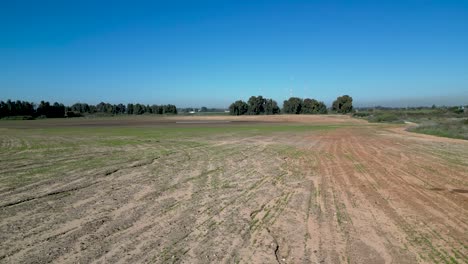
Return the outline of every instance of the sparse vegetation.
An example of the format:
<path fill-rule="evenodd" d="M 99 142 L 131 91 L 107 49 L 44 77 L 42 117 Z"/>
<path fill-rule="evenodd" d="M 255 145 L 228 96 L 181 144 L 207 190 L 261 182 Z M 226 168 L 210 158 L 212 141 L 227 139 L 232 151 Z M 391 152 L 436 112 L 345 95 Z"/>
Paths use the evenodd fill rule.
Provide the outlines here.
<path fill-rule="evenodd" d="M 64 257 L 81 263 L 104 258 L 109 261 L 142 262 L 149 259 L 153 262 L 182 262 L 197 259 L 210 262 L 228 262 L 235 259 L 243 263 L 255 262 L 257 257 L 272 263 L 293 257 L 314 260 L 316 255 L 337 254 L 340 259 L 352 262 L 363 261 L 374 264 L 374 246 L 360 242 L 365 238 L 389 246 L 378 249 L 412 261 L 464 263 L 465 258 L 464 233 L 457 227 L 467 219 L 461 212 L 463 205 L 458 195 L 464 192 L 466 173 L 463 166 L 468 160 L 465 144 L 422 142 L 395 132 L 389 141 L 388 132 L 381 133 L 383 126 L 370 126 L 344 116 L 325 116 L 297 115 L 286 117 L 291 122 L 284 122 L 282 116 L 249 116 L 250 120 L 274 122 L 179 124 L 179 120 L 211 121 L 220 119 L 204 116 L 182 117 L 130 116 L 126 115 L 111 118 L 81 119 L 46 119 L 29 122 L 20 120 L 0 122 L 0 175 L 0 218 L 3 240 L 0 249 L 0 262 L 27 262 L 31 259 L 41 262 L 58 262 Z M 442 218 L 432 218 L 431 212 L 440 208 L 448 216 L 458 215 L 449 222 Z M 225 116 L 226 121 L 240 119 L 236 117 Z M 341 248 L 334 247 L 337 243 L 349 246 Z M 403 207 L 407 210 L 392 210 Z"/>
<path fill-rule="evenodd" d="M 454 138 L 464 139 L 468 140 L 468 119 L 460 119 L 458 120 L 449 120 L 433 122 L 426 122 L 422 123 L 416 127 L 409 128 L 409 131 L 445 137 Z"/>
<path fill-rule="evenodd" d="M 417 126 L 412 126 L 408 129 L 409 131 L 433 135 L 452 138 L 468 139 L 468 112 L 463 111 L 464 107 L 439 107 L 433 106 L 431 107 L 405 108 L 384 108 L 380 107 L 372 108 L 359 108 L 353 115 L 353 117 L 366 119 L 370 122 L 385 123 L 401 123 L 408 122 L 417 124 Z"/>

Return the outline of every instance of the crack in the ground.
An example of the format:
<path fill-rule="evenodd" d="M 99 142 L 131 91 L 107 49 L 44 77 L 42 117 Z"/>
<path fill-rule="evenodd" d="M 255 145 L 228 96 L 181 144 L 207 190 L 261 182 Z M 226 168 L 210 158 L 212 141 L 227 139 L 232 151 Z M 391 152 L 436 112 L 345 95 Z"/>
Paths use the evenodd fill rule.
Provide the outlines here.
<path fill-rule="evenodd" d="M 278 253 L 279 253 L 279 248 L 280 248 L 279 244 L 276 239 L 273 235 L 269 228 L 267 227 L 266 229 L 267 231 L 273 239 L 273 240 L 275 244 L 274 253 L 277 263 L 281 263 L 280 260 Z"/>
<path fill-rule="evenodd" d="M 13 206 L 31 201 L 43 198 L 45 197 L 59 194 L 78 190 L 81 189 L 86 188 L 95 184 L 99 182 L 96 182 L 91 184 L 83 186 L 64 190 L 56 191 L 44 194 L 44 195 L 36 197 L 32 197 L 12 202 L 2 205 L 0 205 L 0 208 L 5 208 Z M 105 176 L 108 176 L 118 172 L 121 170 L 140 167 L 152 164 L 153 163 L 161 157 L 158 156 L 154 158 L 149 162 L 138 164 L 131 166 L 128 168 L 124 168 L 116 169 L 109 171 L 105 173 Z"/>
<path fill-rule="evenodd" d="M 5 208 L 13 206 L 31 201 L 43 198 L 50 196 L 57 195 L 63 193 L 75 191 L 89 187 L 98 183 L 99 182 L 95 182 L 87 185 L 81 186 L 80 186 L 68 189 L 50 192 L 40 196 L 23 199 L 15 202 L 11 202 L 3 205 L 0 205 L 0 208 Z"/>
<path fill-rule="evenodd" d="M 135 168 L 144 166 L 153 164 L 154 162 L 160 158 L 158 155 L 157 157 L 150 159 L 152 160 L 148 162 L 144 162 L 137 164 L 136 164 L 132 166 L 129 167 L 131 168 Z"/>
<path fill-rule="evenodd" d="M 23 203 L 33 200 L 38 199 L 37 197 L 30 197 L 32 198 L 28 198 L 14 202 L 11 202 L 4 205 L 1 205 L 0 208 L 4 208 L 12 206 Z"/>
<path fill-rule="evenodd" d="M 278 256 L 279 246 L 280 245 L 276 244 L 276 247 L 274 251 L 275 256 L 278 263 L 280 263 L 279 257 Z"/>
<path fill-rule="evenodd" d="M 108 176 L 118 172 L 122 170 L 135 168 L 142 167 L 144 166 L 153 164 L 154 162 L 160 158 L 159 156 L 152 159 L 148 162 L 145 162 L 133 165 L 129 167 L 123 168 L 114 169 L 109 171 L 105 173 L 105 176 Z"/>
<path fill-rule="evenodd" d="M 121 170 L 122 169 L 116 169 L 109 171 L 105 173 L 105 176 L 108 176 L 117 172 Z"/>

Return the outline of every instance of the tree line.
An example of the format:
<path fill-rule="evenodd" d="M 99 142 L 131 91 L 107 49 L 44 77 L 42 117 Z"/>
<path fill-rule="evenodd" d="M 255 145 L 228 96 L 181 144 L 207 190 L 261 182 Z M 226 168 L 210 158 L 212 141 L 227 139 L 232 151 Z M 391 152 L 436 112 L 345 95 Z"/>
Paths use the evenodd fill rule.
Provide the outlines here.
<path fill-rule="evenodd" d="M 126 105 L 122 104 L 112 104 L 102 102 L 96 105 L 84 103 L 76 103 L 70 106 L 66 106 L 58 102 L 50 103 L 42 100 L 38 105 L 31 102 L 18 100 L 16 101 L 8 100 L 5 102 L 0 100 L 0 118 L 11 116 L 22 116 L 34 118 L 43 116 L 48 118 L 75 117 L 90 114 L 104 114 L 113 115 L 126 114 L 131 115 L 154 114 L 177 114 L 178 110 L 175 105 L 170 104 L 164 105 L 152 105 L 136 104 L 130 103 Z M 271 115 L 283 113 L 290 114 L 325 114 L 329 111 L 323 102 L 313 99 L 307 98 L 303 99 L 296 97 L 292 97 L 284 101 L 282 110 L 275 100 L 261 96 L 251 96 L 247 102 L 240 100 L 236 101 L 229 106 L 229 111 L 231 115 Z M 337 98 L 332 104 L 331 111 L 338 113 L 348 113 L 353 110 L 352 97 L 345 95 Z M 201 111 L 209 111 L 210 109 L 202 107 Z"/>
<path fill-rule="evenodd" d="M 137 104 L 130 103 L 126 105 L 120 104 L 111 104 L 102 102 L 96 105 L 89 105 L 85 103 L 77 103 L 71 106 L 70 110 L 76 113 L 85 114 L 101 113 L 105 113 L 114 115 L 119 114 L 139 115 L 146 114 L 177 114 L 177 110 L 176 106 L 171 104 L 165 105 L 146 105 L 137 103 Z"/>
<path fill-rule="evenodd" d="M 277 102 L 272 99 L 264 98 L 261 96 L 251 96 L 247 102 L 239 100 L 231 104 L 229 108 L 230 115 L 246 115 L 244 114 L 253 115 L 258 115 L 262 114 L 271 115 L 280 113 L 280 109 L 277 104 Z"/>
<path fill-rule="evenodd" d="M 111 104 L 102 102 L 96 105 L 93 105 L 85 103 L 76 103 L 70 106 L 66 106 L 63 104 L 57 102 L 51 103 L 44 101 L 42 101 L 37 105 L 31 102 L 18 100 L 16 101 L 8 100 L 6 101 L 0 101 L 0 118 L 11 116 L 21 116 L 34 118 L 41 117 L 53 118 L 70 117 L 75 117 L 82 116 L 86 114 L 95 114 L 99 113 L 115 115 L 122 114 L 136 115 L 149 114 L 177 114 L 177 110 L 176 106 L 171 104 L 165 105 L 153 105 L 135 104 L 131 103 L 126 105 L 122 104 Z"/>
<path fill-rule="evenodd" d="M 40 116 L 53 117 L 62 117 L 65 115 L 65 111 L 66 107 L 62 104 L 56 102 L 52 104 L 48 102 L 41 101 L 39 105 L 36 106 L 34 103 L 26 101 L 16 101 L 8 100 L 5 102 L 0 100 L 0 117 L 15 116 L 21 116 L 36 117 Z"/>
<path fill-rule="evenodd" d="M 282 113 L 289 114 L 327 114 L 328 112 L 327 106 L 321 101 L 316 100 L 316 99 L 292 97 L 284 101 L 282 110 L 278 107 L 277 102 L 271 99 L 264 98 L 261 96 L 251 96 L 247 102 L 240 100 L 236 101 L 230 105 L 229 109 L 230 115 L 257 115 L 264 114 L 269 115 Z M 331 110 L 332 112 L 345 114 L 353 111 L 352 101 L 354 100 L 348 95 L 344 95 L 339 97 L 333 102 Z"/>

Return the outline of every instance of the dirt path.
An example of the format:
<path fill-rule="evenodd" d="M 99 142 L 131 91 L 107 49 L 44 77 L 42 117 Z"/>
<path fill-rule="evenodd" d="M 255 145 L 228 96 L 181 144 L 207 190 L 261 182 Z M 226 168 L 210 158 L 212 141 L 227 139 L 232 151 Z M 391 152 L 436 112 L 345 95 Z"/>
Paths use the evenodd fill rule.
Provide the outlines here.
<path fill-rule="evenodd" d="M 177 139 L 153 140 L 146 139 L 126 146 L 81 148 L 79 144 L 73 146 L 76 151 L 65 157 L 58 152 L 60 145 L 40 160 L 36 160 L 42 152 L 35 153 L 33 136 L 11 134 L 2 138 L 1 145 L 5 147 L 1 155 L 0 170 L 3 175 L 20 175 L 29 171 L 38 171 L 49 163 L 59 167 L 53 170 L 63 176 L 40 180 L 16 187 L 5 184 L 0 185 L 0 263 L 89 263 L 131 263 L 140 262 L 173 263 L 468 263 L 468 143 L 464 141 L 440 140 L 379 126 L 356 125 L 332 130 L 301 133 L 238 136 L 233 138 L 215 136 L 198 141 Z M 66 161 L 79 160 L 81 164 L 88 164 L 88 157 L 113 157 L 113 161 L 66 170 Z M 12 149 L 21 145 L 24 153 Z"/>

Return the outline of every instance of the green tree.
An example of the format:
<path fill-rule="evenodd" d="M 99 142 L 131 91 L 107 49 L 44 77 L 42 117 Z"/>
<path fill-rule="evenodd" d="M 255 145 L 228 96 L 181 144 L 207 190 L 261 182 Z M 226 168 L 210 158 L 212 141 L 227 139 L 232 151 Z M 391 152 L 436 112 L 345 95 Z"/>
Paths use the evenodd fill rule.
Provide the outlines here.
<path fill-rule="evenodd" d="M 138 104 L 135 104 L 133 112 L 133 114 L 140 115 L 144 114 L 145 112 L 145 106 L 141 104 L 137 103 Z"/>
<path fill-rule="evenodd" d="M 7 100 L 7 102 L 0 101 L 0 117 L 9 116 L 33 116 L 35 115 L 34 104 L 30 102 L 17 100 L 18 101 Z"/>
<path fill-rule="evenodd" d="M 119 104 L 115 107 L 116 109 L 116 113 L 120 114 L 124 114 L 126 112 L 126 108 L 125 105 L 121 104 Z"/>
<path fill-rule="evenodd" d="M 320 101 L 319 102 L 317 108 L 317 113 L 320 114 L 327 114 L 328 111 L 326 106 L 324 102 Z"/>
<path fill-rule="evenodd" d="M 327 113 L 327 109 L 325 104 L 322 102 L 312 99 L 307 98 L 305 99 L 304 99 L 301 111 L 302 114 L 325 114 Z"/>
<path fill-rule="evenodd" d="M 50 103 L 49 102 L 41 101 L 36 111 L 38 116 L 47 116 L 47 115 L 49 112 L 50 107 Z"/>
<path fill-rule="evenodd" d="M 292 97 L 287 100 L 284 101 L 283 106 L 283 112 L 289 114 L 300 114 L 302 109 L 303 101 L 301 98 L 296 97 Z"/>
<path fill-rule="evenodd" d="M 303 100 L 303 104 L 301 109 L 301 113 L 304 114 L 314 114 L 316 113 L 316 109 L 318 105 L 318 101 L 314 99 L 311 99 L 307 98 Z"/>
<path fill-rule="evenodd" d="M 177 109 L 175 105 L 169 104 L 168 105 L 164 105 L 163 108 L 163 113 L 166 114 L 177 114 Z"/>
<path fill-rule="evenodd" d="M 132 115 L 134 112 L 134 104 L 129 103 L 127 106 L 127 114 Z"/>
<path fill-rule="evenodd" d="M 267 99 L 265 100 L 264 109 L 264 113 L 267 115 L 271 115 L 278 114 L 280 113 L 280 109 L 277 104 L 277 102 L 272 99 Z"/>
<path fill-rule="evenodd" d="M 247 103 L 248 105 L 248 114 L 251 115 L 257 115 L 262 114 L 265 112 L 265 108 L 264 108 L 266 100 L 261 96 L 251 96 L 248 101 Z"/>
<path fill-rule="evenodd" d="M 247 113 L 249 105 L 245 102 L 241 100 L 238 100 L 230 105 L 229 110 L 231 115 L 243 115 Z"/>
<path fill-rule="evenodd" d="M 351 112 L 353 109 L 353 104 L 352 106 L 353 98 L 347 95 L 342 95 L 344 96 L 337 97 L 337 99 L 333 102 L 332 109 L 334 112 L 345 114 Z"/>

